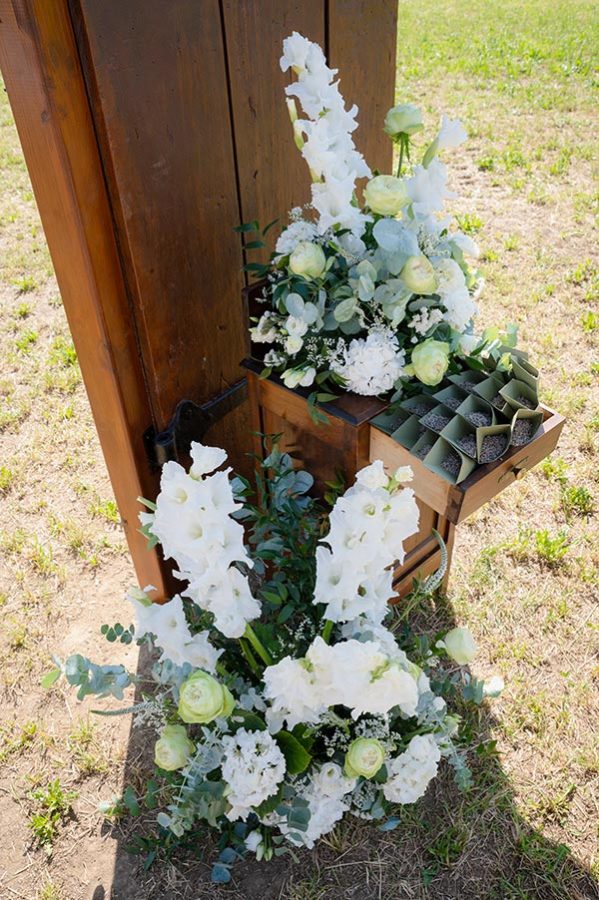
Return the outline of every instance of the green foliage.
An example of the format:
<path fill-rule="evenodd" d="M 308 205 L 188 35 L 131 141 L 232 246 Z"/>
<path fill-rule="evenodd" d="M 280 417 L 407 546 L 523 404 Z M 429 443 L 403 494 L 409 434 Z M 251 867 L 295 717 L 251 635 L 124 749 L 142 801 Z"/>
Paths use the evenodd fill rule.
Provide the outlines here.
<path fill-rule="evenodd" d="M 136 681 L 136 677 L 127 672 L 122 665 L 98 665 L 79 654 L 74 654 L 67 658 L 61 669 L 69 684 L 78 687 L 77 698 L 81 700 L 92 693 L 100 698 L 112 696 L 118 699 L 123 699 L 124 689 Z"/>
<path fill-rule="evenodd" d="M 274 736 L 285 758 L 287 771 L 292 775 L 296 775 L 306 770 L 311 761 L 312 756 L 299 740 L 290 732 L 284 730 L 279 732 Z"/>
<path fill-rule="evenodd" d="M 19 337 L 15 341 L 15 345 L 18 350 L 23 353 L 28 353 L 36 343 L 39 336 L 37 332 L 31 329 L 27 329 L 21 333 Z"/>
<path fill-rule="evenodd" d="M 134 626 L 131 625 L 126 628 L 118 622 L 115 625 L 111 626 L 103 624 L 100 629 L 101 633 L 105 636 L 107 641 L 111 643 L 118 641 L 126 645 L 131 644 L 134 639 Z"/>
<path fill-rule="evenodd" d="M 595 505 L 593 496 L 587 488 L 582 486 L 569 485 L 562 490 L 562 504 L 567 518 L 573 514 L 589 517 L 595 512 Z"/>
<path fill-rule="evenodd" d="M 41 788 L 31 791 L 27 797 L 36 804 L 37 810 L 30 816 L 29 825 L 37 841 L 46 848 L 47 852 L 51 852 L 52 846 L 61 824 L 71 812 L 72 801 L 76 798 L 77 794 L 71 791 L 63 791 L 58 778 L 49 783 L 46 788 Z"/>
<path fill-rule="evenodd" d="M 561 531 L 555 535 L 551 535 L 547 529 L 543 529 L 536 532 L 534 536 L 537 554 L 540 559 L 551 566 L 555 566 L 559 565 L 568 551 L 569 547 L 569 541 L 565 532 Z"/>

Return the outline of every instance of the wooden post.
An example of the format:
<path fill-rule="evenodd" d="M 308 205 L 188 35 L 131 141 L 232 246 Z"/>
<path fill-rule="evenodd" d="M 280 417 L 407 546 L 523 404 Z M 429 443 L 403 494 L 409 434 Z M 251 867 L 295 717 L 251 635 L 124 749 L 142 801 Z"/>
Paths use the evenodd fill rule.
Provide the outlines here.
<path fill-rule="evenodd" d="M 204 403 L 243 376 L 238 364 L 247 352 L 247 333 L 239 297 L 244 281 L 240 243 L 233 226 L 257 217 L 263 225 L 309 199 L 309 174 L 294 145 L 282 90 L 289 79 L 279 68 L 282 38 L 296 30 L 321 43 L 339 72 L 346 101 L 362 107 L 356 141 L 371 165 L 390 170 L 392 147 L 382 130 L 383 115 L 394 100 L 396 29 L 396 2 L 387 0 L 126 0 L 0 0 L 0 61 L 106 461 L 140 582 L 165 589 L 160 561 L 136 532 L 137 495 L 154 495 L 158 485 L 145 454 L 142 434 L 150 426 L 162 430 L 180 399 Z M 206 439 L 227 448 L 234 466 L 247 469 L 252 443 L 247 404 L 216 424 Z"/>

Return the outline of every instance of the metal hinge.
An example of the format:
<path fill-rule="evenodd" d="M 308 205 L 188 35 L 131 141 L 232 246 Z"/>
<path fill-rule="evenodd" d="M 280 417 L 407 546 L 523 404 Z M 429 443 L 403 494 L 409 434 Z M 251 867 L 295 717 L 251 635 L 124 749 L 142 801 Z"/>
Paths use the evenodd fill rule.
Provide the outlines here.
<path fill-rule="evenodd" d="M 201 405 L 189 400 L 183 400 L 178 403 L 171 419 L 165 429 L 159 433 L 151 426 L 142 434 L 148 458 L 153 469 L 159 468 L 170 460 L 180 460 L 188 455 L 193 441 L 201 441 L 209 428 L 247 399 L 247 382 L 244 378 L 213 399 Z"/>

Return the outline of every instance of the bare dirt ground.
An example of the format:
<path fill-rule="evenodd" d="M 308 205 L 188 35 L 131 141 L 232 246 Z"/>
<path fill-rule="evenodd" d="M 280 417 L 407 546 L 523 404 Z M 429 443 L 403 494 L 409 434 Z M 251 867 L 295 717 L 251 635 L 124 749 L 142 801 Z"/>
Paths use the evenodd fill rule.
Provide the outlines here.
<path fill-rule="evenodd" d="M 426 2 L 401 4 L 397 100 L 421 103 L 432 130 L 440 111 L 463 118 L 472 140 L 448 158 L 464 225 L 481 244 L 487 285 L 481 314 L 484 323 L 519 321 L 521 341 L 542 371 L 542 400 L 569 418 L 555 456 L 460 526 L 448 599 L 423 612 L 427 625 L 457 621 L 472 628 L 481 649 L 472 667 L 479 677 L 499 671 L 507 681 L 504 696 L 469 722 L 474 745 L 475 787 L 460 795 L 448 775 L 434 784 L 422 803 L 404 809 L 402 826 L 390 835 L 347 821 L 314 851 L 271 864 L 238 866 L 231 886 L 217 889 L 209 883 L 212 842 L 199 835 L 192 850 L 158 860 L 147 872 L 125 849 L 135 833 L 147 833 L 152 824 L 130 818 L 111 825 L 97 810 L 98 802 L 120 794 L 126 781 L 138 785 L 147 766 L 147 736 L 129 732 L 129 719 L 100 719 L 61 686 L 45 692 L 39 684 L 52 656 L 80 651 L 99 661 L 136 665 L 136 649 L 110 646 L 100 636 L 99 625 L 127 618 L 121 595 L 134 578 L 6 96 L 0 95 L 0 801 L 0 897 L 30 900 L 145 900 L 149 898 L 234 898 L 238 900 L 365 900 L 519 898 L 565 900 L 599 897 L 597 843 L 599 782 L 598 609 L 599 274 L 594 226 L 597 205 L 591 48 L 599 17 L 590 1 L 495 3 Z M 37 839 L 51 829 L 45 845 Z"/>

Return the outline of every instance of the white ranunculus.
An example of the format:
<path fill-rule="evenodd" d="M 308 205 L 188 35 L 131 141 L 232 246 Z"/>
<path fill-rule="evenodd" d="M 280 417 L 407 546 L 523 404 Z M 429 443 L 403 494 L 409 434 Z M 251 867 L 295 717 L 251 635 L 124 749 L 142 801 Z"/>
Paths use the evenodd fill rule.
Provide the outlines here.
<path fill-rule="evenodd" d="M 405 715 L 411 716 L 415 715 L 419 695 L 417 683 L 413 676 L 398 665 L 392 663 L 379 675 L 369 682 L 359 696 L 353 701 L 352 716 L 355 719 L 364 714 L 384 715 L 397 705 Z"/>
<path fill-rule="evenodd" d="M 208 674 L 202 671 L 197 671 L 184 680 L 179 689 L 179 701 L 177 711 L 180 718 L 185 722 L 191 724 L 205 724 L 211 722 L 220 717 L 227 718 L 231 715 L 235 706 L 234 698 L 226 686 Z"/>
<path fill-rule="evenodd" d="M 386 752 L 384 747 L 378 739 L 362 737 L 354 740 L 350 745 L 346 753 L 344 767 L 345 773 L 352 778 L 361 776 L 367 779 L 373 778 L 384 764 Z"/>
<path fill-rule="evenodd" d="M 475 655 L 477 648 L 471 632 L 466 628 L 457 627 L 449 631 L 444 637 L 443 642 L 449 656 L 456 662 L 461 665 L 465 665 L 471 662 Z"/>
<path fill-rule="evenodd" d="M 277 720 L 282 719 L 286 721 L 289 729 L 300 723 L 317 723 L 329 704 L 322 695 L 310 669 L 303 661 L 287 656 L 274 665 L 267 667 L 263 674 L 264 686 L 264 697 L 270 703 L 266 716 L 270 729 L 272 722 L 277 722 L 277 731 L 281 726 Z"/>
<path fill-rule="evenodd" d="M 384 127 L 385 132 L 393 138 L 397 138 L 401 134 L 411 135 L 423 129 L 422 112 L 418 107 L 410 104 L 401 104 L 394 107 L 388 111 L 385 118 Z"/>
<path fill-rule="evenodd" d="M 296 246 L 292 252 L 289 259 L 289 267 L 293 273 L 308 279 L 313 279 L 321 277 L 325 270 L 326 264 L 326 258 L 322 247 L 317 243 L 305 241 L 301 241 Z"/>
<path fill-rule="evenodd" d="M 409 201 L 405 180 L 389 175 L 378 175 L 371 179 L 364 188 L 364 198 L 367 205 L 373 212 L 386 216 L 395 216 Z"/>
<path fill-rule="evenodd" d="M 411 363 L 416 378 L 428 386 L 435 386 L 442 381 L 449 364 L 450 345 L 446 342 L 438 341 L 430 338 L 414 347 L 412 352 Z"/>
<path fill-rule="evenodd" d="M 432 261 L 438 283 L 436 292 L 442 297 L 464 288 L 466 284 L 466 280 L 463 272 L 461 268 L 455 260 L 450 258 L 436 258 Z"/>
<path fill-rule="evenodd" d="M 297 354 L 301 349 L 303 345 L 303 341 L 302 337 L 295 335 L 291 335 L 285 339 L 285 352 L 292 356 Z"/>
<path fill-rule="evenodd" d="M 285 328 L 289 336 L 297 336 L 302 337 L 307 331 L 309 326 L 303 319 L 292 315 L 287 317 L 285 324 Z"/>

